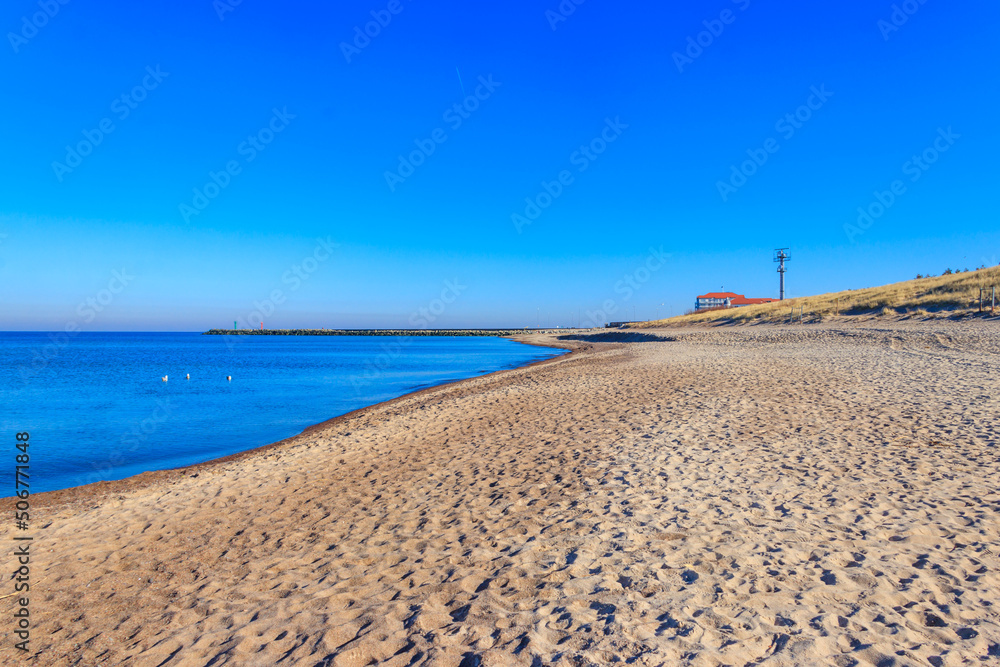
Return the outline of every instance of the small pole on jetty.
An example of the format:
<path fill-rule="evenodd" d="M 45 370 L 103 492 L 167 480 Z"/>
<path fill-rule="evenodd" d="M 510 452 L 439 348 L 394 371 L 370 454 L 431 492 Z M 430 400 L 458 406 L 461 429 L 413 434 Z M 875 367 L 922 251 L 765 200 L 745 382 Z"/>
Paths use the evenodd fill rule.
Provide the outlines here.
<path fill-rule="evenodd" d="M 996 288 L 994 285 L 992 288 L 991 311 L 991 315 L 995 315 L 996 293 Z"/>
<path fill-rule="evenodd" d="M 237 330 L 237 321 L 234 321 L 234 331 Z"/>

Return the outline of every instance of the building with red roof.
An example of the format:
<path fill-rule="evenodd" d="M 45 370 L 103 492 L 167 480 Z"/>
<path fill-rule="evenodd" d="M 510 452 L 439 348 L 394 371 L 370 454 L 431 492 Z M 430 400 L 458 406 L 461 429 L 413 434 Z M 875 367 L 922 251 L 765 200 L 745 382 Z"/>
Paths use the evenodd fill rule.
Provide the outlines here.
<path fill-rule="evenodd" d="M 710 309 L 738 307 L 774 302 L 778 300 L 771 298 L 748 298 L 741 294 L 737 294 L 732 292 L 711 292 L 696 297 L 695 311 Z"/>

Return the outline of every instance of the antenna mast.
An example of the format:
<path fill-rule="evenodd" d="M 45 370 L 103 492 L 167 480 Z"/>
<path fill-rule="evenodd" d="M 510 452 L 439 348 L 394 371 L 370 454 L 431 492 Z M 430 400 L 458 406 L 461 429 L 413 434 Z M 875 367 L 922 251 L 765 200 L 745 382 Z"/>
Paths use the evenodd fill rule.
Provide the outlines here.
<path fill-rule="evenodd" d="M 785 274 L 787 270 L 784 263 L 791 260 L 791 256 L 788 252 L 788 247 L 774 250 L 774 260 L 772 261 L 779 263 L 778 271 L 780 278 L 780 300 L 784 300 L 785 296 Z"/>

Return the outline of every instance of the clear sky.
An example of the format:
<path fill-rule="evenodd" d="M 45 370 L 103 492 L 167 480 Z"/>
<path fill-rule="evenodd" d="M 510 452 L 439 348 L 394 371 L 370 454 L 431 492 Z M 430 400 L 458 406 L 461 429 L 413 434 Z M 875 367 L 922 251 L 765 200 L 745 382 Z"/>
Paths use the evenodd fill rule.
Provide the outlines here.
<path fill-rule="evenodd" d="M 534 0 L 489 1 L 345 0 L 341 2 L 194 0 L 99 3 L 80 0 L 9 0 L 0 11 L 4 139 L 0 175 L 0 330 L 56 330 L 74 322 L 83 330 L 200 330 L 263 318 L 266 327 L 553 326 L 607 319 L 653 318 L 690 309 L 697 294 L 722 288 L 754 296 L 778 296 L 772 249 L 791 247 L 787 289 L 792 296 L 873 285 L 1000 261 L 998 218 L 1000 5 L 988 0 L 808 3 L 718 0 L 676 3 Z"/>

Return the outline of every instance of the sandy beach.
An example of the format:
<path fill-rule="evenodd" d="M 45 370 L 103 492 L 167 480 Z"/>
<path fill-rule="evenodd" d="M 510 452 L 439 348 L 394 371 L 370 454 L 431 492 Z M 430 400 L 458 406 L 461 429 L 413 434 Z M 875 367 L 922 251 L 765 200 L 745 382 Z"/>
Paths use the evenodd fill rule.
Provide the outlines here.
<path fill-rule="evenodd" d="M 33 665 L 596 665 L 959 665 L 1000 661 L 1000 331 L 995 322 L 871 323 L 663 330 L 575 341 L 540 335 L 532 341 L 572 347 L 575 353 L 548 362 L 424 391 L 334 420 L 274 446 L 206 465 L 34 497 L 31 600 Z M 0 651 L 4 665 L 23 659 L 7 640 Z M 8 620 L 16 602 L 7 596 L 0 605 Z M 9 520 L 0 529 L 6 544 L 12 544 Z"/>

